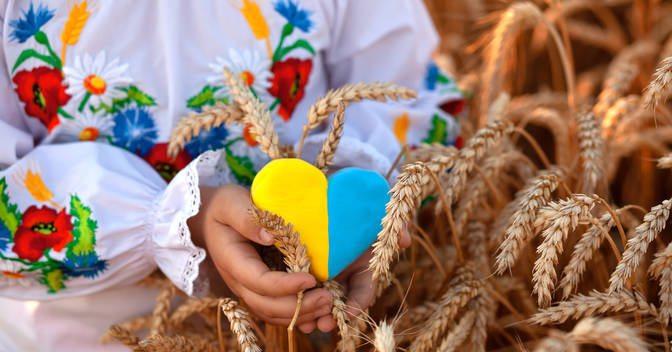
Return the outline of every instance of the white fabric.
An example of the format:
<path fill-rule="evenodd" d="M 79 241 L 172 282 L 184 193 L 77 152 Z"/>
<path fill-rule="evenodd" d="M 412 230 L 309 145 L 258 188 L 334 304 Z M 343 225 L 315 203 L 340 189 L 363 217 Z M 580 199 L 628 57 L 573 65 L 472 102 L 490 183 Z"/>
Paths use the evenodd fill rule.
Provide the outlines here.
<path fill-rule="evenodd" d="M 162 148 L 179 118 L 228 97 L 220 79 L 222 66 L 253 74 L 255 92 L 273 111 L 274 122 L 282 144 L 296 144 L 310 105 L 331 88 L 358 81 L 391 81 L 419 91 L 418 100 L 389 104 L 365 102 L 353 104 L 347 111 L 344 135 L 334 160 L 335 167 L 356 166 L 386 173 L 400 149 L 396 124 L 403 115 L 409 121 L 403 132 L 405 143 L 416 145 L 424 141 L 437 115 L 448 126 L 441 142 L 450 142 L 458 133 L 454 119 L 437 108 L 440 103 L 461 98 L 450 83 L 442 82 L 444 91 L 425 86 L 426 69 L 438 40 L 421 0 L 303 0 L 257 1 L 262 16 L 269 29 L 268 42 L 254 33 L 240 8 L 249 0 L 172 2 L 119 0 L 95 2 L 79 35 L 72 37 L 64 49 L 62 39 L 73 1 L 0 0 L 1 34 L 0 59 L 0 169 L 7 186 L 4 193 L 24 216 L 32 205 L 67 212 L 72 225 L 77 228 L 72 202 L 75 195 L 91 212 L 90 219 L 96 223 L 95 241 L 73 261 L 72 248 L 46 250 L 54 262 L 63 265 L 50 273 L 65 272 L 62 282 L 41 279 L 45 274 L 38 270 L 26 272 L 11 241 L 0 253 L 13 260 L 0 260 L 1 271 L 22 275 L 0 275 L 0 296 L 41 300 L 36 309 L 26 311 L 28 329 L 14 342 L 10 334 L 0 335 L 0 346 L 21 346 L 34 335 L 43 351 L 99 351 L 98 336 L 111 324 L 151 311 L 154 292 L 130 287 L 158 267 L 183 291 L 194 296 L 208 288 L 198 273 L 206 252 L 193 245 L 186 220 L 197 213 L 200 203 L 199 185 L 215 186 L 227 183 L 250 184 L 249 170 L 259 170 L 269 159 L 249 144 L 243 126 L 229 126 L 202 132 L 178 158 L 184 168 L 167 184 L 149 163 L 161 168 Z M 300 45 L 278 62 L 288 64 L 312 60 L 305 93 L 286 122 L 278 113 L 285 100 L 277 104 L 268 78 L 282 77 L 271 72 L 272 58 L 267 49 L 278 47 L 281 32 L 289 20 L 273 7 L 280 3 L 286 6 L 299 3 L 299 11 L 308 10 L 309 26 L 299 20 L 283 44 L 307 42 L 315 53 Z M 32 194 L 24 181 L 28 172 L 37 173 L 53 196 L 47 200 Z M 313 161 L 327 132 L 321 129 L 306 139 L 304 158 Z M 35 36 L 36 23 L 50 44 L 51 50 Z M 37 55 L 19 63 L 20 56 L 31 48 Z M 0 301 L 0 307 L 11 306 L 21 311 L 13 300 Z M 63 92 L 54 89 L 53 81 L 62 79 Z M 61 70 L 54 75 L 54 61 L 63 60 Z M 96 143 L 78 141 L 98 136 Z M 37 17 L 38 22 L 23 21 L 27 16 Z M 44 263 L 47 256 L 29 262 Z M 89 270 L 84 276 L 77 273 L 80 268 Z M 40 113 L 36 107 L 54 114 Z M 130 99 L 133 89 L 140 91 Z"/>

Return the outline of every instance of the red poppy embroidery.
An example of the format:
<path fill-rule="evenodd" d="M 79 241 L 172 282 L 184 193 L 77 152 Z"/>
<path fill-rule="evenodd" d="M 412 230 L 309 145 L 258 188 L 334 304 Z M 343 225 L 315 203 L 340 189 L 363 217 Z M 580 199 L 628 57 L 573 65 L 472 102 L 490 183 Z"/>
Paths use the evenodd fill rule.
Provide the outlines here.
<path fill-rule="evenodd" d="M 60 70 L 56 68 L 38 67 L 30 71 L 24 70 L 20 71 L 13 77 L 13 81 L 17 86 L 15 89 L 20 100 L 25 103 L 25 112 L 30 116 L 38 118 L 50 131 L 60 123 L 57 114 L 59 107 L 65 105 L 69 100 L 71 96 L 65 92 L 66 88 L 62 83 L 63 76 Z"/>
<path fill-rule="evenodd" d="M 170 182 L 175 175 L 189 164 L 193 160 L 190 154 L 184 150 L 181 150 L 175 158 L 170 158 L 167 153 L 167 143 L 161 143 L 155 145 L 144 158 L 161 176 L 166 182 Z"/>
<path fill-rule="evenodd" d="M 290 58 L 283 61 L 278 61 L 273 64 L 271 70 L 274 76 L 271 80 L 272 85 L 267 91 L 273 96 L 279 98 L 280 102 L 278 113 L 285 122 L 289 121 L 294 110 L 299 101 L 303 98 L 305 92 L 305 88 L 312 69 L 312 59 L 301 60 L 294 58 Z"/>
<path fill-rule="evenodd" d="M 14 237 L 14 246 L 11 250 L 16 253 L 19 258 L 33 262 L 37 261 L 42 257 L 45 250 L 51 248 L 58 253 L 69 243 L 73 240 L 71 217 L 63 209 L 59 212 L 46 206 L 39 207 L 32 205 L 24 213 L 22 217 L 21 224 L 17 230 Z"/>

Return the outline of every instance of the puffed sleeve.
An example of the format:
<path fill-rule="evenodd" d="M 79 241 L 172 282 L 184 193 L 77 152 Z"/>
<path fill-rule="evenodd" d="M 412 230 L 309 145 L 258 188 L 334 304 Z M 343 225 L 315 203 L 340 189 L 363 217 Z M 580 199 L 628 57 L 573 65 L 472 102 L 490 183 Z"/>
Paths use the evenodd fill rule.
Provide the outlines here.
<path fill-rule="evenodd" d="M 374 0 L 360 1 L 338 0 L 333 2 L 333 13 L 328 24 L 332 37 L 325 58 L 331 88 L 336 88 L 348 83 L 380 81 L 396 83 L 418 91 L 418 98 L 408 102 L 387 104 L 367 102 L 353 104 L 346 112 L 344 133 L 334 159 L 336 166 L 356 166 L 375 170 L 382 174 L 386 172 L 404 144 L 414 147 L 422 143 L 455 144 L 459 133 L 459 126 L 451 113 L 458 113 L 463 103 L 455 82 L 431 62 L 431 56 L 438 42 L 438 38 L 426 9 L 420 0 Z M 309 136 L 304 148 L 306 155 L 317 155 L 327 131 Z"/>
<path fill-rule="evenodd" d="M 133 154 L 116 147 L 94 142 L 76 142 L 78 143 L 38 146 L 0 173 L 0 267 L 0 294 L 20 299 L 48 299 L 87 294 L 115 286 L 132 284 L 146 277 L 158 266 L 178 287 L 188 294 L 193 294 L 193 283 L 198 275 L 198 266 L 205 256 L 204 250 L 195 246 L 191 241 L 186 220 L 198 212 L 200 197 L 198 189 L 200 169 L 213 169 L 211 153 L 206 153 L 187 166 L 168 184 L 145 162 Z"/>

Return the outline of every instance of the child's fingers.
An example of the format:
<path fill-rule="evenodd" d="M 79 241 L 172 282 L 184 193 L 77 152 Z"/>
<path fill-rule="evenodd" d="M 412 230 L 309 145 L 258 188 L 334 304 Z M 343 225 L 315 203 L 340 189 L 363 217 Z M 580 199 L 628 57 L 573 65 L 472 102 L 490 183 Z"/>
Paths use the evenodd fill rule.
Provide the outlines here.
<path fill-rule="evenodd" d="M 320 331 L 324 332 L 328 332 L 336 328 L 336 322 L 333 318 L 333 317 L 329 315 L 330 316 L 324 316 L 318 319 L 317 322 L 317 327 Z"/>
<path fill-rule="evenodd" d="M 261 295 L 268 296 L 281 296 L 295 294 L 300 291 L 314 287 L 316 283 L 315 277 L 307 273 L 289 273 L 277 271 L 270 271 L 249 242 L 232 228 L 221 224 L 216 230 L 222 235 L 211 236 L 208 246 L 212 258 L 220 271 L 226 271 L 241 285 Z"/>
<path fill-rule="evenodd" d="M 365 271 L 356 272 L 350 277 L 348 285 L 349 289 L 348 296 L 346 303 L 348 313 L 353 316 L 359 316 L 365 308 L 369 306 L 373 300 L 374 296 L 374 289 L 371 280 L 372 275 L 370 271 L 364 270 Z"/>
<path fill-rule="evenodd" d="M 272 245 L 275 241 L 273 237 L 265 231 L 262 231 L 261 227 L 252 222 L 248 212 L 251 206 L 249 191 L 241 187 L 231 186 L 226 190 L 227 200 L 227 206 L 222 208 L 222 217 L 220 220 L 231 227 L 246 238 L 254 242 L 264 245 Z"/>
<path fill-rule="evenodd" d="M 401 235 L 398 240 L 398 243 L 400 247 L 405 248 L 409 247 L 411 243 L 411 238 L 410 233 L 408 229 L 408 225 L 407 224 L 402 228 L 402 232 Z"/>
<path fill-rule="evenodd" d="M 295 295 L 291 295 L 280 297 L 270 297 L 262 296 L 248 290 L 242 293 L 243 298 L 248 305 L 255 308 L 256 311 L 262 313 L 267 317 L 271 319 L 291 319 L 295 313 L 297 298 Z M 298 320 L 299 323 L 310 321 L 329 313 L 331 309 L 330 301 L 332 296 L 325 290 L 320 290 L 315 290 L 305 293 L 299 313 Z"/>
<path fill-rule="evenodd" d="M 301 324 L 298 325 L 299 330 L 305 334 L 308 334 L 314 331 L 316 327 L 316 323 L 313 321 L 309 321 L 311 322 L 308 322 Z"/>

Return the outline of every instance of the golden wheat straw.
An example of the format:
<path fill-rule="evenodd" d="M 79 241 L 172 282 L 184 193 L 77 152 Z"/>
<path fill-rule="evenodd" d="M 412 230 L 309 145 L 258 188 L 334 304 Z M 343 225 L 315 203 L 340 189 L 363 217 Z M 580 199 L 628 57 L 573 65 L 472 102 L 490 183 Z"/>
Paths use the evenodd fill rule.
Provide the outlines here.
<path fill-rule="evenodd" d="M 345 303 L 343 300 L 344 295 L 340 285 L 335 281 L 329 280 L 323 283 L 324 288 L 328 290 L 332 295 L 333 299 L 332 310 L 332 315 L 336 321 L 340 337 L 337 347 L 337 351 L 342 352 L 354 352 L 356 349 L 356 336 L 354 328 L 350 324 Z"/>
<path fill-rule="evenodd" d="M 625 47 L 625 42 L 619 37 L 596 25 L 577 20 L 568 20 L 566 23 L 567 30 L 570 37 L 576 41 L 591 46 L 600 48 L 613 53 L 617 53 Z"/>
<path fill-rule="evenodd" d="M 166 332 L 168 316 L 171 306 L 170 299 L 176 294 L 177 288 L 172 283 L 168 283 L 157 293 L 156 302 L 152 315 L 152 321 L 149 336 L 162 335 Z"/>
<path fill-rule="evenodd" d="M 184 321 L 192 315 L 217 308 L 219 303 L 219 299 L 207 297 L 197 299 L 189 299 L 174 310 L 170 316 L 168 322 L 170 326 L 176 326 Z"/>
<path fill-rule="evenodd" d="M 257 344 L 257 338 L 253 331 L 249 313 L 234 300 L 227 298 L 221 299 L 219 304 L 221 311 L 227 318 L 230 324 L 230 328 L 236 337 L 240 348 L 242 352 L 261 352 L 261 348 Z"/>
<path fill-rule="evenodd" d="M 439 336 L 445 332 L 449 324 L 456 316 L 459 310 L 465 306 L 469 301 L 477 295 L 479 289 L 483 284 L 482 280 L 473 280 L 474 269 L 470 264 L 466 264 L 458 269 L 455 276 L 449 284 L 449 289 L 442 297 L 440 303 L 440 308 L 436 310 L 425 324 L 420 333 L 409 347 L 409 351 L 416 352 L 430 351 Z"/>
<path fill-rule="evenodd" d="M 643 95 L 643 105 L 648 108 L 655 109 L 656 105 L 664 101 L 669 97 L 671 89 L 670 83 L 672 82 L 672 57 L 667 57 L 660 62 L 654 74 L 654 78 L 653 79 L 646 88 Z"/>
<path fill-rule="evenodd" d="M 644 222 L 634 229 L 634 233 L 628 241 L 621 260 L 612 274 L 609 280 L 610 284 L 609 289 L 611 293 L 621 290 L 625 287 L 627 281 L 636 269 L 643 258 L 649 245 L 655 238 L 665 227 L 672 205 L 672 199 L 668 199 L 657 205 L 651 208 L 650 212 L 644 216 Z"/>
<path fill-rule="evenodd" d="M 167 149 L 168 156 L 175 158 L 178 154 L 191 139 L 203 131 L 226 124 L 231 124 L 242 120 L 244 114 L 237 103 L 233 102 L 228 104 L 222 102 L 218 102 L 213 106 L 204 106 L 201 112 L 192 112 L 187 116 L 181 119 L 172 130 Z"/>
<path fill-rule="evenodd" d="M 656 308 L 647 302 L 646 298 L 640 293 L 636 291 L 632 292 L 624 290 L 612 293 L 608 293 L 593 291 L 588 295 L 579 294 L 572 297 L 568 300 L 561 301 L 557 305 L 547 308 L 541 310 L 530 318 L 531 323 L 540 325 L 557 324 L 561 324 L 570 319 L 578 319 L 596 314 L 613 313 L 630 313 L 647 314 L 657 318 L 658 314 Z"/>
<path fill-rule="evenodd" d="M 509 224 L 504 232 L 504 239 L 499 247 L 498 253 L 495 264 L 495 273 L 500 275 L 512 268 L 518 258 L 523 247 L 533 236 L 534 224 L 537 210 L 546 205 L 550 199 L 552 192 L 554 192 L 563 176 L 563 172 L 559 169 L 544 170 L 522 190 L 518 192 L 515 200 L 511 202 L 507 208 L 514 211 L 508 220 Z"/>
<path fill-rule="evenodd" d="M 560 282 L 559 287 L 563 289 L 562 298 L 567 299 L 578 286 L 582 276 L 586 269 L 588 262 L 592 259 L 594 254 L 599 248 L 604 237 L 601 227 L 608 231 L 616 224 L 610 213 L 604 212 L 599 219 L 600 228 L 594 224 L 590 226 L 588 230 L 582 235 L 580 239 L 575 245 L 570 261 L 564 269 L 562 278 Z M 620 214 L 617 210 L 617 216 Z"/>
<path fill-rule="evenodd" d="M 562 118 L 557 110 L 541 107 L 535 109 L 529 114 L 522 118 L 519 124 L 519 127 L 523 128 L 529 123 L 540 125 L 547 128 L 553 135 L 553 140 L 555 145 L 560 145 L 567 146 L 571 143 L 570 140 L 569 131 L 566 125 L 566 121 Z M 557 165 L 569 166 L 571 158 L 571 151 L 567 148 L 555 148 L 555 161 Z"/>
<path fill-rule="evenodd" d="M 230 88 L 229 92 L 245 115 L 243 119 L 244 122 L 252 125 L 253 134 L 259 145 L 260 150 L 265 153 L 272 159 L 276 159 L 280 157 L 278 142 L 278 136 L 275 131 L 270 112 L 262 101 L 255 97 L 251 91 L 238 75 L 233 74 L 228 68 L 225 68 L 223 74 Z"/>
<path fill-rule="evenodd" d="M 533 291 L 538 297 L 538 306 L 543 307 L 549 306 L 552 300 L 552 294 L 557 276 L 554 267 L 563 251 L 563 243 L 566 239 L 569 232 L 574 230 L 580 221 L 591 217 L 590 212 L 595 205 L 596 201 L 594 197 L 579 194 L 575 194 L 570 198 L 556 202 L 552 202 L 539 210 L 538 217 L 535 221 L 535 228 L 545 228 L 541 236 L 545 239 L 537 248 L 538 258 L 535 262 L 532 281 L 534 285 Z M 546 228 L 547 223 L 551 225 Z"/>
<path fill-rule="evenodd" d="M 617 352 L 645 352 L 649 350 L 647 345 L 640 337 L 638 332 L 632 327 L 621 322 L 610 318 L 597 319 L 595 318 L 585 318 L 580 321 L 568 335 L 570 339 L 579 344 L 593 344 L 605 349 Z"/>
<path fill-rule="evenodd" d="M 493 300 L 486 289 L 482 288 L 477 297 L 470 302 L 468 307 L 469 311 L 475 312 L 475 316 L 473 325 L 470 336 L 470 343 L 473 351 L 478 352 L 484 352 L 486 349 L 486 343 L 488 332 L 488 325 L 495 317 L 495 311 L 497 307 Z"/>
<path fill-rule="evenodd" d="M 631 115 L 640 108 L 641 97 L 637 95 L 629 95 L 625 97 L 618 98 L 611 108 L 608 109 L 602 122 L 602 128 L 603 136 L 609 140 L 615 135 L 616 131 L 622 129 L 621 125 L 622 121 L 626 120 L 626 117 Z"/>
<path fill-rule="evenodd" d="M 453 146 L 446 146 L 442 144 L 438 143 L 426 144 L 423 143 L 415 149 L 408 152 L 406 159 L 406 163 L 411 164 L 420 161 L 426 163 L 432 159 L 438 156 L 454 157 L 457 153 L 457 149 Z"/>
<path fill-rule="evenodd" d="M 600 123 L 597 120 L 595 115 L 591 113 L 586 113 L 578 115 L 578 126 L 579 130 L 578 134 L 580 145 L 580 152 L 583 160 L 582 189 L 582 193 L 589 194 L 594 193 L 598 185 L 599 180 L 604 176 L 604 162 L 602 132 Z"/>
<path fill-rule="evenodd" d="M 660 288 L 659 292 L 660 308 L 660 322 L 666 326 L 669 325 L 670 319 L 672 316 L 672 243 L 671 243 L 662 250 L 655 254 L 655 258 L 648 269 L 649 275 L 658 280 Z"/>
<path fill-rule="evenodd" d="M 410 89 L 391 83 L 384 83 L 374 82 L 372 83 L 366 83 L 348 84 L 337 89 L 328 91 L 323 97 L 319 99 L 309 108 L 307 122 L 304 124 L 302 133 L 297 150 L 297 155 L 301 155 L 304 140 L 308 136 L 308 132 L 318 127 L 328 119 L 330 115 L 338 110 L 338 106 L 343 104 L 345 108 L 353 102 L 360 102 L 365 99 L 373 101 L 384 102 L 391 100 L 396 101 L 400 99 L 407 100 L 417 97 L 417 93 Z"/>
<path fill-rule="evenodd" d="M 117 325 L 112 325 L 108 330 L 105 336 L 109 336 L 109 337 L 118 341 L 124 345 L 134 350 L 136 350 L 140 341 L 140 339 L 132 334 L 131 332 Z"/>
<path fill-rule="evenodd" d="M 549 332 L 549 336 L 540 341 L 534 350 L 534 352 L 579 352 L 579 346 L 575 342 L 571 340 L 567 334 L 561 331 L 556 330 L 552 330 Z"/>
<path fill-rule="evenodd" d="M 328 137 L 324 141 L 321 149 L 318 154 L 316 162 L 316 167 L 321 170 L 326 174 L 328 173 L 328 168 L 332 165 L 332 161 L 341 138 L 342 133 L 344 126 L 344 122 L 345 104 L 342 103 L 338 105 L 336 113 L 329 131 Z"/>

